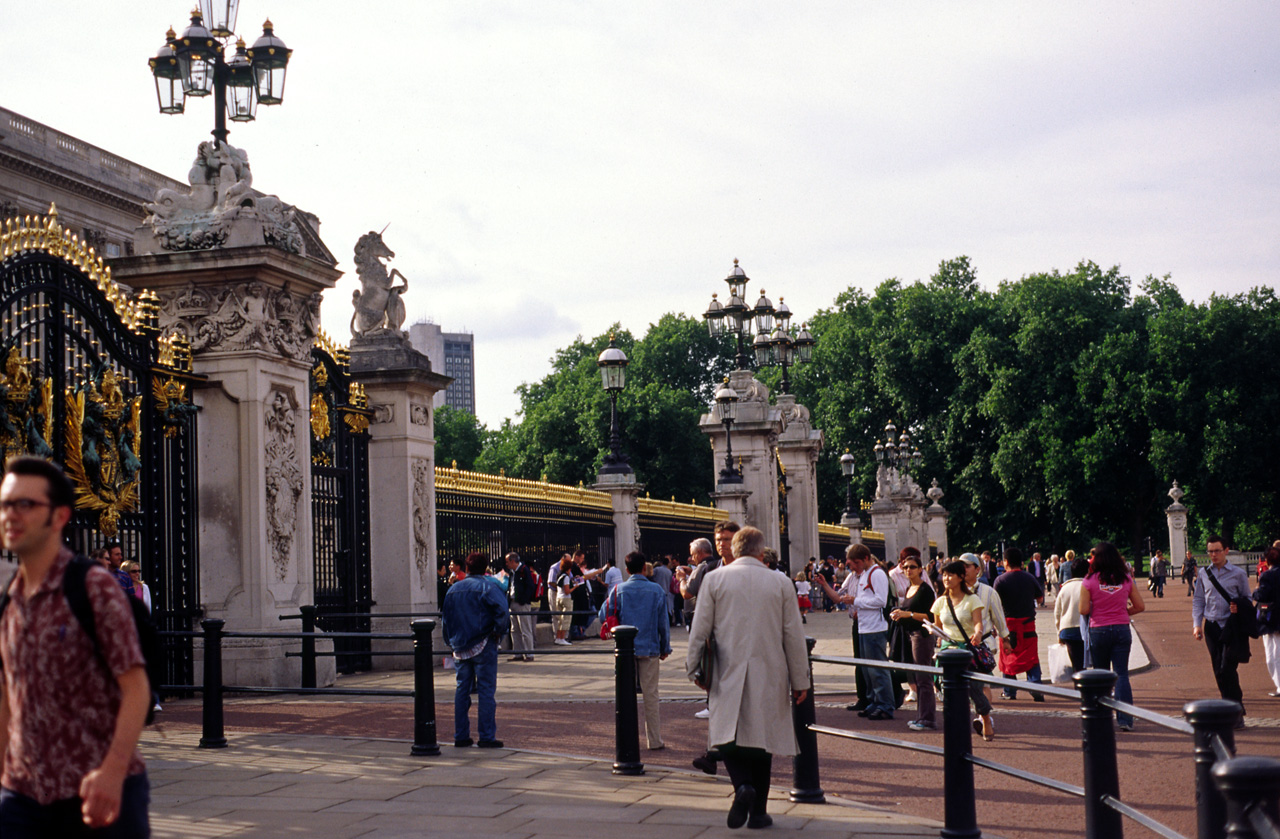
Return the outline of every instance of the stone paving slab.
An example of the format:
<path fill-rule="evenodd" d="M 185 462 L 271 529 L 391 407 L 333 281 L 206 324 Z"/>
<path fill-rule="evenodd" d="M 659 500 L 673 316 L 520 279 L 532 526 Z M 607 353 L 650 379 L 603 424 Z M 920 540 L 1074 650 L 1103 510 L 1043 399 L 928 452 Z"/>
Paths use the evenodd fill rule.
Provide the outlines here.
<path fill-rule="evenodd" d="M 700 839 L 743 834 L 724 827 L 730 789 L 724 780 L 649 764 L 645 775 L 632 778 L 612 775 L 610 762 L 514 750 L 445 749 L 440 757 L 411 757 L 405 741 L 290 735 L 240 734 L 227 750 L 198 750 L 198 733 L 146 731 L 142 743 L 153 785 L 152 821 L 154 837 L 290 837 L 313 834 L 335 839 L 410 837 L 579 837 L 593 839 L 610 832 L 632 839 Z M 774 790 L 769 807 L 775 818 L 774 833 L 801 831 L 828 839 L 881 836 L 936 837 L 941 823 L 835 800 L 827 805 L 792 805 L 781 790 Z"/>

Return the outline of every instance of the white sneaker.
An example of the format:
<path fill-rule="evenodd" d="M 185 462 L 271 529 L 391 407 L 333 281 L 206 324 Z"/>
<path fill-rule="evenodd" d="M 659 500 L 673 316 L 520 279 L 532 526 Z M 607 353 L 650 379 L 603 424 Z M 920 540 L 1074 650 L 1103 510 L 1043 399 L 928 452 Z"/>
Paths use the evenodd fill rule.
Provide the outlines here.
<path fill-rule="evenodd" d="M 569 646 L 572 644 L 566 639 L 555 639 L 554 642 L 556 645 Z"/>
<path fill-rule="evenodd" d="M 694 714 L 696 719 L 709 719 L 710 713 L 709 708 L 705 708 Z"/>

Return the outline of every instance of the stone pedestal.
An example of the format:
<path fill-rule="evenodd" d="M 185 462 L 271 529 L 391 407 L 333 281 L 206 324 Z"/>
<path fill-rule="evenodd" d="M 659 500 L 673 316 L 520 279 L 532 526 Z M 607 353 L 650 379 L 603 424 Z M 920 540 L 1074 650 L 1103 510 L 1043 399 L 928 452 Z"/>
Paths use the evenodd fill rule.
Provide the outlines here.
<path fill-rule="evenodd" d="M 1181 563 L 1184 559 L 1189 548 L 1189 541 L 1187 532 L 1188 518 L 1188 508 L 1180 503 L 1180 499 L 1185 495 L 1175 480 L 1168 494 L 1173 500 L 1173 504 L 1166 508 L 1169 540 L 1169 562 L 1179 568 Z"/>
<path fill-rule="evenodd" d="M 899 534 L 899 507 L 890 497 L 876 497 L 870 506 L 871 520 L 871 529 L 883 533 L 885 558 L 896 559 L 902 546 Z"/>
<path fill-rule="evenodd" d="M 840 521 L 840 526 L 848 528 L 850 533 L 850 544 L 863 544 L 862 529 L 862 523 L 860 517 L 843 514 Z"/>
<path fill-rule="evenodd" d="M 936 544 L 939 556 L 950 556 L 947 532 L 947 524 L 949 517 L 949 513 L 939 502 L 944 493 L 940 488 L 937 480 L 933 479 L 931 487 L 926 494 L 933 503 L 926 509 L 927 524 L 927 538 Z"/>
<path fill-rule="evenodd" d="M 625 566 L 625 558 L 627 554 L 639 550 L 640 539 L 638 498 L 645 486 L 637 482 L 633 473 L 602 473 L 597 476 L 597 483 L 592 486 L 593 490 L 610 493 L 615 528 L 614 543 L 614 564 L 622 571 L 624 578 L 628 576 Z"/>
<path fill-rule="evenodd" d="M 364 386 L 374 417 L 369 430 L 371 576 L 376 612 L 413 612 L 438 611 L 436 580 L 436 548 L 434 474 L 433 397 L 452 380 L 433 371 L 428 357 L 414 350 L 400 332 L 388 332 L 379 336 L 354 338 L 350 346 L 350 367 L 352 378 Z M 411 657 L 374 657 L 374 666 L 381 669 L 411 669 Z M 408 619 L 374 620 L 374 631 L 406 632 Z"/>
<path fill-rule="evenodd" d="M 743 489 L 746 493 L 744 515 L 733 517 L 739 524 L 757 527 L 765 534 L 767 546 L 779 546 L 778 470 L 775 448 L 781 428 L 778 411 L 769 404 L 767 387 L 753 377 L 749 370 L 736 370 L 730 376 L 729 386 L 738 393 L 737 416 L 732 427 L 732 445 L 733 463 L 742 471 L 743 483 L 736 487 L 730 485 L 718 486 L 714 498 L 723 490 L 733 493 Z M 723 466 L 725 450 L 725 428 L 713 412 L 700 417 L 700 427 L 711 439 L 714 455 L 713 461 L 716 475 Z M 718 500 L 716 505 L 726 509 Z"/>
<path fill-rule="evenodd" d="M 788 568 L 799 569 L 811 557 L 818 557 L 820 550 L 818 527 L 819 522 L 816 479 L 816 463 L 823 444 L 823 433 L 811 426 L 809 410 L 805 406 L 798 404 L 793 394 L 780 394 L 775 401 L 781 429 L 777 439 L 778 457 L 785 471 L 788 486 L 787 503 L 790 556 L 781 558 Z"/>
<path fill-rule="evenodd" d="M 716 491 L 709 495 L 714 506 L 723 511 L 727 519 L 740 523 L 747 522 L 749 514 L 748 507 L 749 492 L 745 490 L 741 484 L 719 484 Z"/>
<path fill-rule="evenodd" d="M 157 253 L 114 261 L 113 275 L 132 288 L 153 290 L 160 300 L 160 328 L 167 334 L 183 334 L 191 342 L 194 372 L 209 378 L 192 396 L 201 410 L 198 440 L 200 599 L 207 617 L 225 619 L 228 631 L 280 632 L 298 627 L 278 618 L 314 601 L 308 380 L 311 348 L 318 326 L 320 291 L 333 286 L 341 272 L 325 264 L 269 246 Z M 300 642 L 269 639 L 229 639 L 224 648 L 224 680 L 229 684 L 285 686 L 300 684 L 300 660 L 283 655 L 300 649 Z M 332 683 L 335 671 L 332 657 L 318 661 L 318 683 Z"/>

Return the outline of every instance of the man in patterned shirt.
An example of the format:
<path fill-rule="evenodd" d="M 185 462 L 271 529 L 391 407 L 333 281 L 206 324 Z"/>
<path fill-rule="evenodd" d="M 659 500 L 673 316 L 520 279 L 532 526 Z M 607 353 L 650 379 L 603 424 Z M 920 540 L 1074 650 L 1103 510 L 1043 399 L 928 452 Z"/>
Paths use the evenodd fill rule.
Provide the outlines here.
<path fill-rule="evenodd" d="M 94 618 L 96 645 L 69 607 L 63 578 L 74 555 L 62 542 L 62 531 L 72 515 L 74 488 L 56 465 L 38 458 L 20 457 L 8 461 L 0 488 L 0 530 L 5 548 L 17 555 L 20 568 L 9 587 L 9 601 L 0 620 L 0 661 L 3 665 L 3 690 L 0 694 L 0 749 L 4 754 L 0 796 L 0 835 L 7 837 L 60 836 L 147 837 L 149 790 L 144 764 L 136 746 L 150 704 L 150 690 L 130 605 L 109 571 L 96 565 L 86 570 L 83 585 Z"/>

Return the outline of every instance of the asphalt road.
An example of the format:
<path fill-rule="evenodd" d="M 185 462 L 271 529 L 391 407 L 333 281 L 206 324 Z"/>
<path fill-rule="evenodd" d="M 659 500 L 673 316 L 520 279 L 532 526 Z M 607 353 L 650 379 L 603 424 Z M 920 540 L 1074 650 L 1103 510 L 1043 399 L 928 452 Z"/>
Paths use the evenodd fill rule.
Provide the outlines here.
<path fill-rule="evenodd" d="M 826 737 L 819 742 L 822 784 L 826 792 L 872 805 L 940 819 L 942 810 L 941 760 L 914 752 Z M 503 669 L 500 679 L 499 736 L 510 746 L 608 759 L 614 754 L 613 705 L 598 689 L 574 690 L 576 698 L 546 699 L 546 691 L 512 691 L 504 687 L 505 674 L 529 680 L 532 670 Z M 1134 619 L 1151 665 L 1132 679 L 1136 705 L 1179 718 L 1185 702 L 1217 696 L 1204 646 L 1190 636 L 1190 600 L 1171 585 L 1164 600 L 1148 600 L 1148 610 Z M 1023 692 L 1016 701 L 996 700 L 997 737 L 992 743 L 974 742 L 979 756 L 1078 785 L 1083 782 L 1079 715 L 1070 702 L 1051 698 L 1036 704 Z M 1133 733 L 1118 733 L 1121 798 L 1185 835 L 1194 835 L 1193 765 L 1189 738 L 1140 722 Z M 412 730 L 412 705 L 406 701 L 342 701 L 337 700 L 248 699 L 229 702 L 225 711 L 228 738 L 238 731 L 306 733 L 406 739 Z M 978 767 L 976 774 L 979 823 L 986 835 L 1028 839 L 1078 837 L 1083 830 L 1080 800 Z M 685 768 L 705 746 L 706 724 L 692 716 L 701 707 L 683 684 L 671 684 L 670 670 L 664 665 L 663 735 L 668 747 L 660 752 L 641 751 L 644 762 Z M 1280 700 L 1265 696 L 1272 688 L 1264 670 L 1260 643 L 1254 642 L 1255 660 L 1241 668 L 1249 726 L 1236 734 L 1238 753 L 1280 757 Z M 940 745 L 941 735 L 907 731 L 910 709 L 902 709 L 894 722 L 867 722 L 842 708 L 852 697 L 819 692 L 819 724 Z M 437 715 L 442 745 L 452 740 L 451 675 L 437 669 Z M 170 704 L 163 713 L 164 726 L 199 726 L 199 700 Z M 810 629 L 822 622 L 829 650 L 847 630 L 841 615 L 811 618 Z M 775 786 L 790 787 L 790 761 L 775 763 Z M 1145 835 L 1145 829 L 1129 824 L 1130 835 Z M 831 687 L 832 678 L 821 678 L 818 685 Z M 536 698 L 510 698 L 511 692 Z M 546 687 L 547 675 L 535 680 Z"/>

